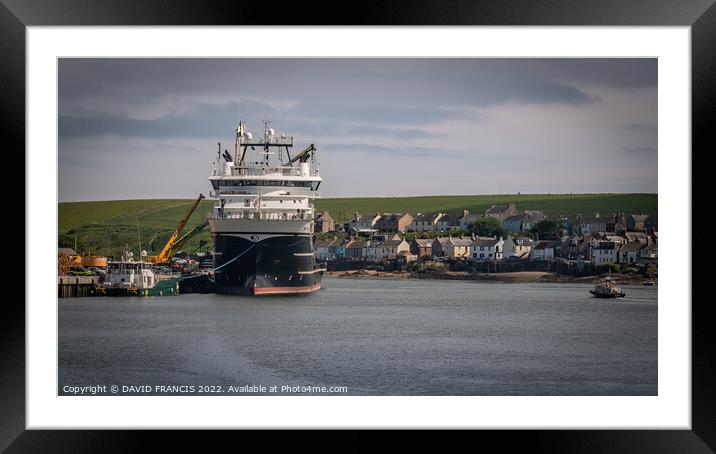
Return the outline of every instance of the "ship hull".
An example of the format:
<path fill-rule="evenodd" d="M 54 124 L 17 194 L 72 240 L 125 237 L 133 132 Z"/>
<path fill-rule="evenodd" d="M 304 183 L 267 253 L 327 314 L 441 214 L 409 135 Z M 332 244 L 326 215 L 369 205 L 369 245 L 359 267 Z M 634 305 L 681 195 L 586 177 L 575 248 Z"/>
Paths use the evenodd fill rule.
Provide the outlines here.
<path fill-rule="evenodd" d="M 324 269 L 317 267 L 312 248 L 311 236 L 297 233 L 284 233 L 272 232 L 268 233 L 218 232 L 214 231 L 212 235 L 214 254 L 214 270 L 215 292 L 221 294 L 248 295 L 276 295 L 309 294 L 320 289 Z"/>
<path fill-rule="evenodd" d="M 597 292 L 593 290 L 590 290 L 590 293 L 594 296 L 598 298 L 620 298 L 625 297 L 625 293 L 624 292 L 612 293 L 605 293 Z"/>

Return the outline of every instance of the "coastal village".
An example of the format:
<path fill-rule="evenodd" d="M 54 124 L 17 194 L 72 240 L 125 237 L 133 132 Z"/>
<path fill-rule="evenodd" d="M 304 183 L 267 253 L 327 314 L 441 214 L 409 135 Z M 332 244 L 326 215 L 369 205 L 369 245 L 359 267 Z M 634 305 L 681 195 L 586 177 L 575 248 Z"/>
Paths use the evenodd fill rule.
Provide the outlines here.
<path fill-rule="evenodd" d="M 502 205 L 493 205 L 484 212 L 472 213 L 466 210 L 458 214 L 436 213 L 355 213 L 349 223 L 337 223 L 328 212 L 318 213 L 315 220 L 316 240 L 313 247 L 316 258 L 326 262 L 329 270 L 369 269 L 402 270 L 434 270 L 498 272 L 503 271 L 554 271 L 570 275 L 589 275 L 619 271 L 655 278 L 658 255 L 658 232 L 657 219 L 654 215 L 619 213 L 548 217 L 540 210 L 519 210 L 514 202 Z"/>
<path fill-rule="evenodd" d="M 542 210 L 519 210 L 515 203 L 491 206 L 483 212 L 475 213 L 464 210 L 459 214 L 436 213 L 355 213 L 349 222 L 336 222 L 327 210 L 316 214 L 314 221 L 314 238 L 313 251 L 317 261 L 323 264 L 330 277 L 403 277 L 445 279 L 477 279 L 513 282 L 539 280 L 563 281 L 597 278 L 606 274 L 619 276 L 620 280 L 653 284 L 658 275 L 658 228 L 656 215 L 621 213 L 547 217 Z M 89 296 L 97 293 L 97 284 L 107 281 L 108 257 L 80 254 L 71 248 L 61 247 L 58 251 L 58 284 L 60 297 Z M 161 294 L 169 294 L 210 291 L 211 284 L 205 279 L 183 279 L 176 283 L 177 276 L 193 276 L 206 277 L 213 265 L 210 252 L 189 252 L 179 250 L 171 252 L 162 265 L 154 268 L 156 281 L 173 284 L 156 290 Z"/>

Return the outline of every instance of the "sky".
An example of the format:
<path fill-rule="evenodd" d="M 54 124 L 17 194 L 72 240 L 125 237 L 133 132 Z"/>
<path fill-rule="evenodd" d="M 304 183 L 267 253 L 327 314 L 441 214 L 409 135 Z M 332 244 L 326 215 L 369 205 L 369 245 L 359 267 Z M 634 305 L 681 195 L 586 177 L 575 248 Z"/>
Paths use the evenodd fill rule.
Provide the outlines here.
<path fill-rule="evenodd" d="M 657 59 L 479 59 L 467 58 L 383 59 L 198 59 L 59 59 L 59 201 L 111 200 L 143 198 L 193 198 L 210 190 L 207 178 L 217 154 L 217 142 L 232 151 L 235 127 L 243 120 L 255 137 L 262 134 L 264 120 L 270 120 L 272 129 L 295 138 L 294 152 L 314 142 L 323 181 L 320 192 L 325 197 L 530 193 L 657 192 Z"/>

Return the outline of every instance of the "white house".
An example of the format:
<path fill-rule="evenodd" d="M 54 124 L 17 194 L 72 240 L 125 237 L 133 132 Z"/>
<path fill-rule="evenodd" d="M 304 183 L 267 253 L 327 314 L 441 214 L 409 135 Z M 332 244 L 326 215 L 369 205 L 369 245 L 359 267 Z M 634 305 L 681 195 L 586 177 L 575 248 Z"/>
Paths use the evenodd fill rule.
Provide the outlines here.
<path fill-rule="evenodd" d="M 619 251 L 620 245 L 617 243 L 609 241 L 601 241 L 596 247 L 592 247 L 591 262 L 596 265 L 604 265 L 612 263 L 618 263 L 619 259 Z"/>
<path fill-rule="evenodd" d="M 378 260 L 393 260 L 397 258 L 400 252 L 410 251 L 410 244 L 403 239 L 398 240 L 387 240 L 382 243 L 378 252 Z"/>
<path fill-rule="evenodd" d="M 363 249 L 363 259 L 370 261 L 376 261 L 381 259 L 382 253 L 382 242 L 374 241 L 369 241 L 364 244 Z"/>
<path fill-rule="evenodd" d="M 531 260 L 554 260 L 555 256 L 555 241 L 539 241 L 532 247 L 531 256 Z"/>
<path fill-rule="evenodd" d="M 502 237 L 498 238 L 492 237 L 478 237 L 472 242 L 470 256 L 474 260 L 502 260 L 504 257 L 504 245 L 505 243 Z"/>
<path fill-rule="evenodd" d="M 524 236 L 518 236 L 516 237 L 508 237 L 504 244 L 503 254 L 505 258 L 515 257 L 528 258 L 531 254 L 533 242 L 531 238 Z"/>
<path fill-rule="evenodd" d="M 436 231 L 436 225 L 438 222 L 444 215 L 443 213 L 429 214 L 418 213 L 411 224 L 407 227 L 409 231 L 419 232 L 432 231 Z"/>

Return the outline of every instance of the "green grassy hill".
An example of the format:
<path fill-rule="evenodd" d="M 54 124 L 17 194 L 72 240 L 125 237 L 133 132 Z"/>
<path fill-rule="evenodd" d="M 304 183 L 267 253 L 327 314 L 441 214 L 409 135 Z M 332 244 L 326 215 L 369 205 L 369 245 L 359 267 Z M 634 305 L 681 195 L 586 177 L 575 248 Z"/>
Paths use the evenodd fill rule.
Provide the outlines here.
<path fill-rule="evenodd" d="M 59 247 L 73 247 L 76 233 L 78 253 L 88 253 L 117 255 L 125 244 L 136 251 L 139 238 L 142 242 L 142 248 L 152 252 L 148 242 L 156 235 L 153 252 L 158 252 L 194 201 L 190 199 L 148 199 L 136 200 L 60 203 L 58 207 L 59 217 Z M 597 212 L 606 215 L 618 211 L 633 213 L 658 214 L 657 194 L 519 194 L 513 195 L 440 196 L 388 198 L 332 198 L 320 199 L 317 203 L 317 210 L 327 210 L 338 222 L 346 222 L 352 218 L 354 212 L 407 212 L 411 214 L 433 212 L 461 213 L 464 208 L 474 213 L 483 212 L 493 204 L 515 202 L 520 211 L 527 209 L 542 210 L 549 216 L 572 215 L 579 212 L 591 217 Z M 211 210 L 213 201 L 203 200 L 189 221 L 186 230 L 200 223 Z M 188 243 L 184 249 L 194 251 L 202 240 L 207 243 L 201 250 L 207 250 L 210 242 L 208 228 Z"/>

